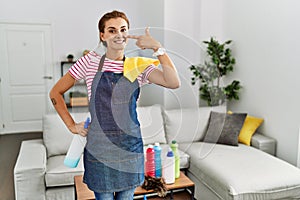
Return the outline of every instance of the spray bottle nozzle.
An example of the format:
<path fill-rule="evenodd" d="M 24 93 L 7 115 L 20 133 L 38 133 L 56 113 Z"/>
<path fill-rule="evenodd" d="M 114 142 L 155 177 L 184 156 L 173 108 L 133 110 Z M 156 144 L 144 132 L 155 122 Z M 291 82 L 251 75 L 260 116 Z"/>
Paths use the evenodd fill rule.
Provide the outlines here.
<path fill-rule="evenodd" d="M 87 129 L 90 123 L 90 118 L 88 116 L 84 124 L 84 128 Z"/>

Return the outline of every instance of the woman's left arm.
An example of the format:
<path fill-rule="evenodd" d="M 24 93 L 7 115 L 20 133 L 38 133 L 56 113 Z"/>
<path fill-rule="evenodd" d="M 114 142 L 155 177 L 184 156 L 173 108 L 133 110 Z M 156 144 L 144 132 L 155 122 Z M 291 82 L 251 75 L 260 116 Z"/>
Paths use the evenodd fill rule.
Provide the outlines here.
<path fill-rule="evenodd" d="M 167 54 L 168 53 L 164 53 L 163 55 L 156 56 L 159 60 L 162 67 L 162 70 L 157 68 L 150 73 L 148 78 L 151 83 L 153 83 L 169 88 L 175 89 L 179 87 L 180 86 L 180 82 L 177 71 L 174 64 L 170 58 Z M 136 39 L 136 44 L 139 48 L 144 49 L 151 49 L 155 52 L 160 48 L 162 47 L 160 43 L 156 41 L 150 34 L 148 26 L 145 30 L 145 35 L 136 36 L 134 35 L 128 35 L 127 38 Z"/>
<path fill-rule="evenodd" d="M 154 83 L 163 86 L 167 88 L 175 89 L 179 87 L 180 86 L 180 82 L 177 71 L 172 61 L 166 52 L 165 54 L 158 56 L 158 58 L 162 67 L 162 70 L 158 69 L 158 68 L 152 71 L 149 75 L 148 80 L 152 83 Z"/>

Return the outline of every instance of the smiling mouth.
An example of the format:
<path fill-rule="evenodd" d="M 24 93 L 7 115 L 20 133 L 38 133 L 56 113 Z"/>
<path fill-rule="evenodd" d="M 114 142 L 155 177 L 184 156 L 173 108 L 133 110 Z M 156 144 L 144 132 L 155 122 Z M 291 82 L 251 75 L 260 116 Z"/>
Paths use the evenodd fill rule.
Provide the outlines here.
<path fill-rule="evenodd" d="M 124 37 L 120 38 L 116 39 L 118 40 L 114 40 L 115 43 L 120 44 L 126 43 L 126 38 Z"/>
<path fill-rule="evenodd" d="M 125 40 L 115 40 L 117 41 L 113 41 L 118 44 L 121 44 L 125 43 Z"/>

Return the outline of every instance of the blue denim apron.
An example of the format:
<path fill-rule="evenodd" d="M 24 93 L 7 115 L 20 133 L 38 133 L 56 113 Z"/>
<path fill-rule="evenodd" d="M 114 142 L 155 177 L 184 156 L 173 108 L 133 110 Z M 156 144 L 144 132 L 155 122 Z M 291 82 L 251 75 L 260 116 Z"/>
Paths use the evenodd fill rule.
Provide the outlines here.
<path fill-rule="evenodd" d="M 84 153 L 84 181 L 92 191 L 99 192 L 116 192 L 125 190 L 136 187 L 142 184 L 144 180 L 144 161 L 143 144 L 140 129 L 140 125 L 137 118 L 136 107 L 136 102 L 140 93 L 138 81 L 131 82 L 120 73 L 106 72 L 101 72 L 105 57 L 105 54 L 100 61 L 98 71 L 93 80 L 91 91 L 91 97 L 89 107 L 92 119 L 87 136 L 87 142 Z"/>

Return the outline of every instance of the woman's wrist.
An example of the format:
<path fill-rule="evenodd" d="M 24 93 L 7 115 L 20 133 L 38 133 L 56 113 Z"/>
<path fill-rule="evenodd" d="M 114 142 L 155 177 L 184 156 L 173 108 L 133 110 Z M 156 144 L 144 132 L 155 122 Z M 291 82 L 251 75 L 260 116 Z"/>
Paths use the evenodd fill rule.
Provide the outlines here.
<path fill-rule="evenodd" d="M 76 129 L 76 124 L 74 123 L 66 126 L 68 127 L 68 128 L 70 132 L 72 132 L 74 134 L 78 134 L 77 127 Z"/>
<path fill-rule="evenodd" d="M 162 48 L 164 47 L 159 47 L 153 54 L 152 56 L 155 57 L 161 56 L 165 54 L 166 53 L 166 49 Z"/>
<path fill-rule="evenodd" d="M 163 46 L 158 42 L 152 47 L 152 50 L 155 52 L 160 48 Z"/>

